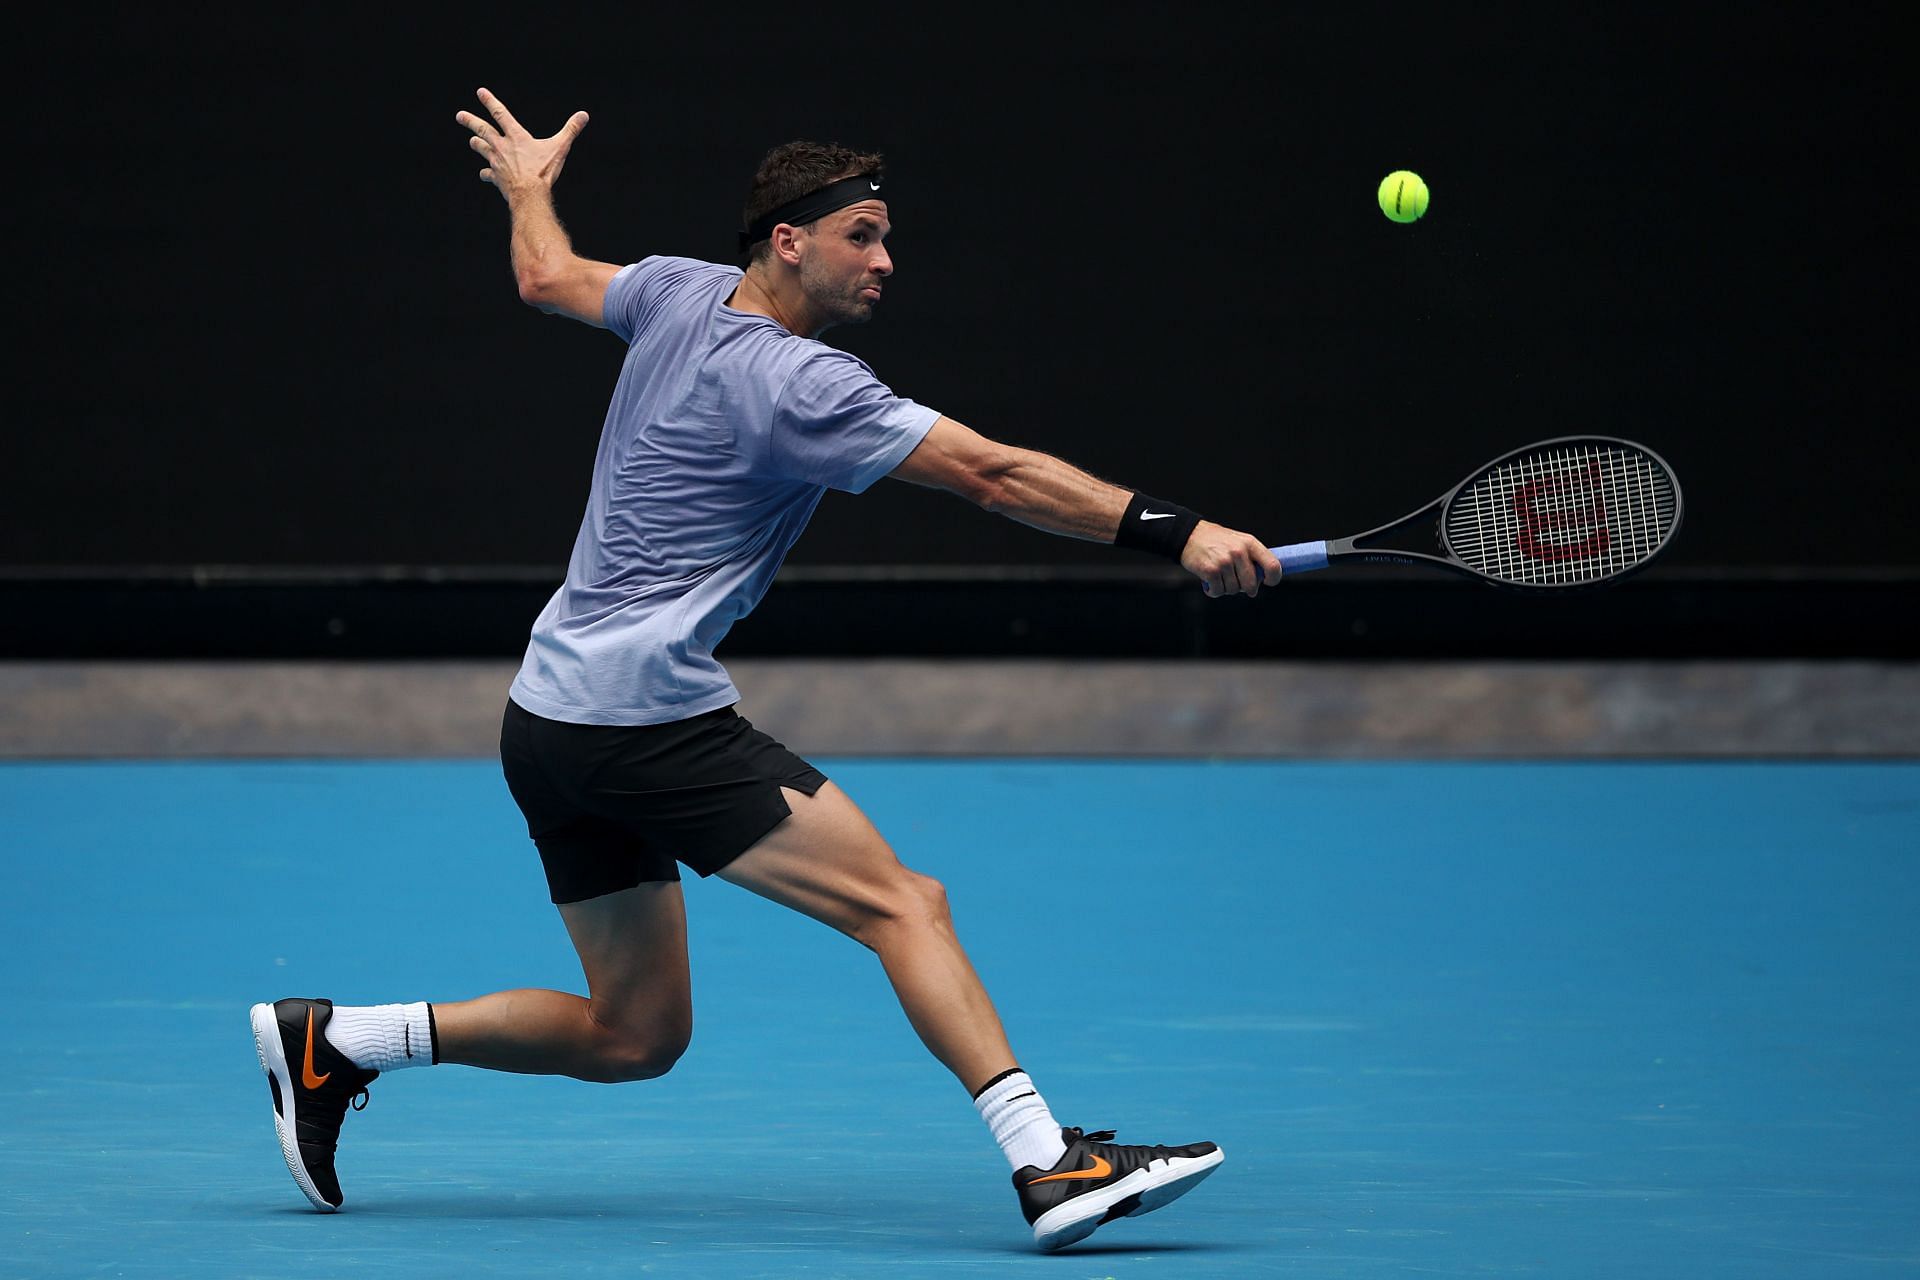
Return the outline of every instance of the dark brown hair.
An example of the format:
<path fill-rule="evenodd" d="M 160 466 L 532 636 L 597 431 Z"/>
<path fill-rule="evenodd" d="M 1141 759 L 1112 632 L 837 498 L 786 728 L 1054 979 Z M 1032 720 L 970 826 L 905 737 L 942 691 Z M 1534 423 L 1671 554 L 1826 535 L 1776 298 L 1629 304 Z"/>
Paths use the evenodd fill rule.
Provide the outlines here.
<path fill-rule="evenodd" d="M 835 144 L 793 141 L 770 150 L 758 166 L 743 212 L 742 226 L 749 227 L 764 214 L 840 179 L 868 173 L 880 173 L 884 158 L 876 153 L 863 153 Z M 771 253 L 770 242 L 763 239 L 750 246 L 750 262 L 761 262 Z"/>

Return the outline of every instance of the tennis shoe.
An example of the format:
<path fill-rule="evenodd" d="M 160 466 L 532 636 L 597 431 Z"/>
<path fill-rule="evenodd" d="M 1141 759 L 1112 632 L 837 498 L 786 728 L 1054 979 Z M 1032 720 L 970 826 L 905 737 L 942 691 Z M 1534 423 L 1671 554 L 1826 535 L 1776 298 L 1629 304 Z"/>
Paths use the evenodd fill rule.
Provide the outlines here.
<path fill-rule="evenodd" d="M 256 1050 L 272 1091 L 275 1127 L 283 1154 L 293 1179 L 318 1211 L 336 1212 L 343 1199 L 333 1163 L 340 1129 L 349 1106 L 363 1110 L 369 1096 L 367 1087 L 380 1073 L 360 1068 L 327 1041 L 324 1032 L 334 1010 L 330 1001 L 292 998 L 252 1006 L 251 1019 Z"/>
<path fill-rule="evenodd" d="M 1211 1141 L 1176 1147 L 1112 1144 L 1113 1130 L 1087 1134 L 1076 1128 L 1062 1129 L 1066 1152 L 1050 1170 L 1027 1165 L 1014 1173 L 1012 1179 L 1037 1247 L 1049 1252 L 1082 1240 L 1100 1226 L 1121 1217 L 1139 1216 L 1165 1206 L 1194 1188 L 1224 1161 L 1224 1153 Z"/>

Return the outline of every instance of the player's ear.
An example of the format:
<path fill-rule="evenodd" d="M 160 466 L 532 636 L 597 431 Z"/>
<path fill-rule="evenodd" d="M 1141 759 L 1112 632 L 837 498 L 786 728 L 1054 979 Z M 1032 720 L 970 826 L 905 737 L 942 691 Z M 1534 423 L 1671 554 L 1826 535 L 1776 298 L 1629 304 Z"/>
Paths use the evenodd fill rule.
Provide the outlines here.
<path fill-rule="evenodd" d="M 774 254 L 790 266 L 798 266 L 800 254 L 799 243 L 803 234 L 801 229 L 782 222 L 775 227 L 770 238 Z"/>

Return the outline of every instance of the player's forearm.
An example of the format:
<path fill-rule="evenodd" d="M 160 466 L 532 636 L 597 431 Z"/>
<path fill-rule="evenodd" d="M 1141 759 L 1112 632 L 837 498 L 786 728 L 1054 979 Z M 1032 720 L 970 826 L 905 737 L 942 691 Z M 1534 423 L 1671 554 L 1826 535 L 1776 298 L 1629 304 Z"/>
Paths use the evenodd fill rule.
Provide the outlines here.
<path fill-rule="evenodd" d="M 571 241 L 554 210 L 550 186 L 531 185 L 507 193 L 511 216 L 511 262 L 522 299 L 531 303 L 538 301 L 543 284 L 557 274 L 563 263 L 574 257 Z"/>
<path fill-rule="evenodd" d="M 988 510 L 1046 532 L 1088 541 L 1111 543 L 1131 496 L 1130 492 L 1107 483 L 1059 459 L 1029 450 L 1012 450 L 994 478 L 983 505 Z"/>

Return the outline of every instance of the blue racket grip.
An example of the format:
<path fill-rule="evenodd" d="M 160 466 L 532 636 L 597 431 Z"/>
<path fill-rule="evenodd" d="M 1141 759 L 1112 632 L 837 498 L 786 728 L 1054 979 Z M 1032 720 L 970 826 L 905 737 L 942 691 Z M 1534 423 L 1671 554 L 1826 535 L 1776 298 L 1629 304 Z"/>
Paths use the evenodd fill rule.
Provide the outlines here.
<path fill-rule="evenodd" d="M 1280 562 L 1284 573 L 1289 574 L 1321 569 L 1328 566 L 1327 543 L 1323 540 L 1270 548 Z"/>

